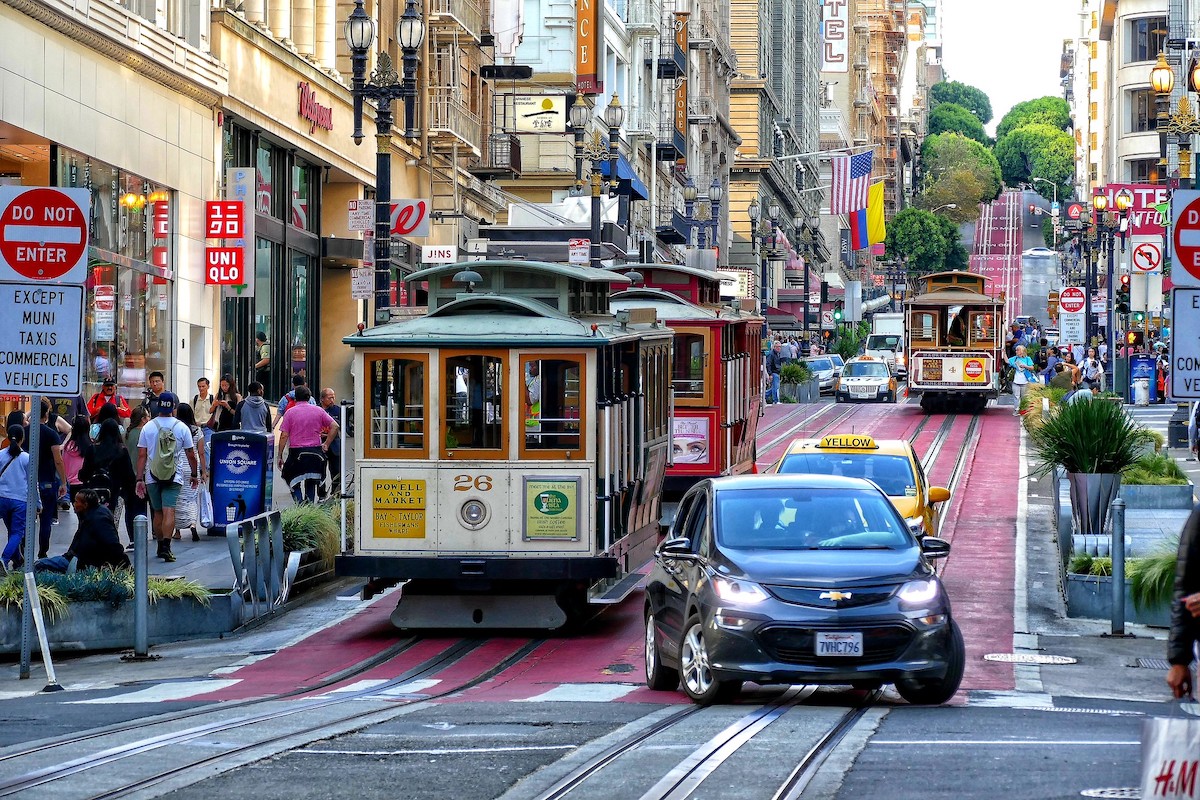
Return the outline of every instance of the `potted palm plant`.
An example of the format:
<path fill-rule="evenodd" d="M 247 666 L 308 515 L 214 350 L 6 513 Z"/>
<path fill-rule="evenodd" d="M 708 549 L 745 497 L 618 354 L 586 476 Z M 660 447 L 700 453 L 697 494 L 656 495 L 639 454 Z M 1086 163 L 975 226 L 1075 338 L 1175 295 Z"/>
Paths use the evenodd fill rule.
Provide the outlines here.
<path fill-rule="evenodd" d="M 1040 425 L 1028 427 L 1034 462 L 1034 474 L 1043 476 L 1052 474 L 1057 466 L 1064 470 L 1069 484 L 1069 495 L 1077 532 L 1087 536 L 1103 533 L 1110 504 L 1119 491 L 1122 473 L 1137 462 L 1146 443 L 1152 441 L 1151 434 L 1128 416 L 1119 405 L 1100 402 L 1080 402 L 1058 406 Z"/>
<path fill-rule="evenodd" d="M 812 374 L 806 364 L 793 362 L 785 364 L 781 367 L 780 373 L 781 383 L 781 395 L 791 401 L 805 403 L 814 402 L 816 398 L 810 397 L 810 381 Z"/>

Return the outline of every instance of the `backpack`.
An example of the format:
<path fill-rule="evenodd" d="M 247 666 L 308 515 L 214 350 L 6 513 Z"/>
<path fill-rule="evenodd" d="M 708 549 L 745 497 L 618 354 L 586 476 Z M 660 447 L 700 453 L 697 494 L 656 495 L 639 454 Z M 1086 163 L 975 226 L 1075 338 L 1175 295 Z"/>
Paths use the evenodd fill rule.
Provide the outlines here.
<path fill-rule="evenodd" d="M 115 495 L 115 488 L 113 480 L 109 471 L 108 466 L 102 467 L 97 466 L 92 471 L 84 485 L 84 488 L 91 489 L 97 492 L 103 504 L 108 504 Z"/>
<path fill-rule="evenodd" d="M 158 481 L 173 481 L 177 471 L 177 457 L 179 450 L 179 444 L 175 432 L 175 425 L 164 426 L 160 424 L 157 434 L 155 454 L 150 462 L 149 468 L 150 474 Z"/>
<path fill-rule="evenodd" d="M 285 413 L 298 403 L 293 392 L 287 395 L 287 402 L 284 408 L 284 413 Z"/>

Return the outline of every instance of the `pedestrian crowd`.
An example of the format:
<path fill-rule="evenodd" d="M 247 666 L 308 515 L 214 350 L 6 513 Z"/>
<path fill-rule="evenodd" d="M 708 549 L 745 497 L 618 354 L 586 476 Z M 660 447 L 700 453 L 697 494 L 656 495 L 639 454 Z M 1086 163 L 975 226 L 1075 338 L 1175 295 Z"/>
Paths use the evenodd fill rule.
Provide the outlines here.
<path fill-rule="evenodd" d="M 825 354 L 824 347 L 817 341 L 810 342 L 807 338 L 777 334 L 768 342 L 764 355 L 763 367 L 764 397 L 766 404 L 780 403 L 780 390 L 781 370 L 784 365 L 796 362 L 806 357 Z"/>
<path fill-rule="evenodd" d="M 325 478 L 335 486 L 340 476 L 340 429 L 343 417 L 333 390 L 326 388 L 315 399 L 303 375 L 293 376 L 293 388 L 279 400 L 273 415 L 261 381 L 252 381 L 243 397 L 232 374 L 223 375 L 214 394 L 209 378 L 200 378 L 190 404 L 167 389 L 162 372 L 149 373 L 142 403 L 135 406 L 116 391 L 116 382 L 107 377 L 93 397 L 43 398 L 40 410 L 36 506 L 27 504 L 31 415 L 17 409 L 8 415 L 0 461 L 0 519 L 7 530 L 0 571 L 23 567 L 24 539 L 29 513 L 37 516 L 37 570 L 65 572 L 73 568 L 130 566 L 126 551 L 133 549 L 134 521 L 138 515 L 149 515 L 158 558 L 174 563 L 172 543 L 189 530 L 193 541 L 200 541 L 200 529 L 212 526 L 212 502 L 209 494 L 211 434 L 238 430 L 270 436 L 278 429 L 277 462 L 296 502 L 313 502 L 326 495 Z M 49 554 L 52 526 L 73 508 L 78 528 L 67 551 L 55 557 Z M 129 546 L 123 548 L 118 532 L 123 517 Z"/>

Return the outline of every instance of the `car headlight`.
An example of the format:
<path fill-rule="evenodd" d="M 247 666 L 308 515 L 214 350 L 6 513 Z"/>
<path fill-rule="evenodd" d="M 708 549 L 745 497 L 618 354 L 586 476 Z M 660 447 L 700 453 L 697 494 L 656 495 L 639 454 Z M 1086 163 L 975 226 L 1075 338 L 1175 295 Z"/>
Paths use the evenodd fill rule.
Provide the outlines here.
<path fill-rule="evenodd" d="M 768 599 L 769 595 L 762 587 L 755 583 L 745 580 L 738 580 L 720 577 L 714 577 L 713 582 L 715 592 L 720 599 L 725 602 L 747 605 L 756 605 Z"/>
<path fill-rule="evenodd" d="M 906 518 L 906 522 L 909 529 L 914 535 L 919 535 L 924 533 L 924 526 L 925 520 L 923 516 L 915 516 L 917 517 Z"/>
<path fill-rule="evenodd" d="M 917 580 L 908 582 L 902 586 L 897 595 L 902 602 L 916 606 L 925 605 L 937 598 L 939 591 L 938 582 L 932 578 L 925 580 Z"/>

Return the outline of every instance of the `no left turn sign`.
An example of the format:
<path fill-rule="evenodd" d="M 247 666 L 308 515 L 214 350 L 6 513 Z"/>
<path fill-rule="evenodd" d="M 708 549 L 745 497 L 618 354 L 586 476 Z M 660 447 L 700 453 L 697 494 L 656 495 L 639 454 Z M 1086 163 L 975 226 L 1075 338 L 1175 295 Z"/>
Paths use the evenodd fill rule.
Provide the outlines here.
<path fill-rule="evenodd" d="M 90 199 L 90 191 L 86 189 L 2 186 L 0 190 L 0 281 L 26 281 L 82 284 L 86 280 Z"/>
<path fill-rule="evenodd" d="M 1139 272 L 1151 273 L 1158 271 L 1162 262 L 1162 251 L 1158 244 L 1151 242 L 1142 242 L 1134 248 L 1131 259 L 1132 268 Z"/>

